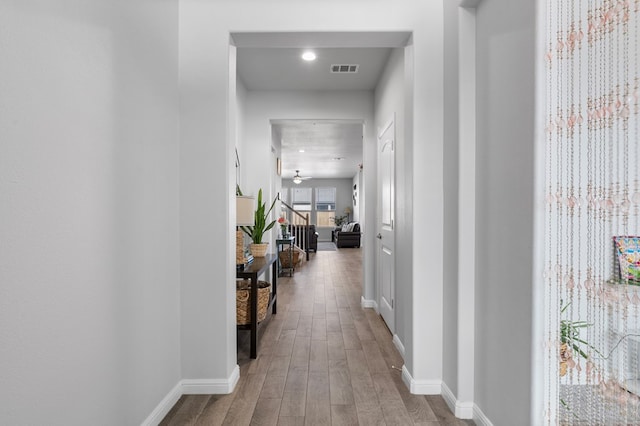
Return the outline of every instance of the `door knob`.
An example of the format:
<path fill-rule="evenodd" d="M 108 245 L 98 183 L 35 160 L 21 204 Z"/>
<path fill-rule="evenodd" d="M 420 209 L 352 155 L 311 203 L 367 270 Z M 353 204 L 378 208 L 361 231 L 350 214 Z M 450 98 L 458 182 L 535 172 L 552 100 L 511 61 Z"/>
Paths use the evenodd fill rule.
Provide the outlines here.
<path fill-rule="evenodd" d="M 376 238 L 381 239 L 382 239 L 382 236 L 379 232 L 376 237 Z"/>

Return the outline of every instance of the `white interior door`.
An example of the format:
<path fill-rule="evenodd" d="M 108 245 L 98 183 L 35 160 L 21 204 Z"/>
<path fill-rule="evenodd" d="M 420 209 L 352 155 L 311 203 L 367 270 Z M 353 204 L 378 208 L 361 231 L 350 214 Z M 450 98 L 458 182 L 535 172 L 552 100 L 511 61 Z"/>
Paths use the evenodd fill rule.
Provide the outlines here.
<path fill-rule="evenodd" d="M 394 173 L 395 155 L 395 123 L 393 118 L 382 130 L 378 136 L 378 190 L 379 210 L 377 242 L 378 264 L 379 309 L 381 316 L 393 334 L 395 325 L 394 302 L 395 297 L 394 280 L 395 275 L 394 236 L 395 177 Z"/>

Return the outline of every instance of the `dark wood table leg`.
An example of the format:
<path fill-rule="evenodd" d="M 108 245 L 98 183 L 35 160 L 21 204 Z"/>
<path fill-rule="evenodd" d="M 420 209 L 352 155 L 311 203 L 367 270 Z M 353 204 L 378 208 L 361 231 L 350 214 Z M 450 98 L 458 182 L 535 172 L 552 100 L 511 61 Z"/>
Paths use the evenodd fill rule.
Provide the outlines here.
<path fill-rule="evenodd" d="M 257 329 L 258 323 L 257 319 L 258 313 L 258 277 L 255 273 L 251 278 L 251 321 L 251 333 L 250 352 L 250 356 L 253 360 L 257 358 Z"/>
<path fill-rule="evenodd" d="M 272 287 L 272 296 L 274 299 L 272 309 L 272 314 L 276 314 L 277 312 L 277 285 L 278 267 L 278 263 L 277 261 L 273 263 L 273 277 L 272 282 L 273 280 Z"/>

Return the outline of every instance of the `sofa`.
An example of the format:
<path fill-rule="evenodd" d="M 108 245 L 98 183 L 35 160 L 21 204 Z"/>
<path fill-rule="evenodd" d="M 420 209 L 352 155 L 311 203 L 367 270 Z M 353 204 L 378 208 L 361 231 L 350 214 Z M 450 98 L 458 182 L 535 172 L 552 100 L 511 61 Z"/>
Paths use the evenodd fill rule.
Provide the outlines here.
<path fill-rule="evenodd" d="M 361 244 L 361 237 L 360 226 L 358 222 L 351 222 L 344 225 L 340 228 L 334 229 L 332 239 L 335 243 L 337 248 L 348 247 L 352 247 L 359 248 Z"/>

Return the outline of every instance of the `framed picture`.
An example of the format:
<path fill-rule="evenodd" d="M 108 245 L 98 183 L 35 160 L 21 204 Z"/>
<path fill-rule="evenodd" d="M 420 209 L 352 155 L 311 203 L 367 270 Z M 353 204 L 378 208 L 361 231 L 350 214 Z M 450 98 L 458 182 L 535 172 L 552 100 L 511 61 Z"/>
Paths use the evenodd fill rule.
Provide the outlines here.
<path fill-rule="evenodd" d="M 278 157 L 276 161 L 276 167 L 277 175 L 280 176 L 281 176 L 282 170 L 281 159 Z"/>
<path fill-rule="evenodd" d="M 633 284 L 640 285 L 640 237 L 636 236 L 613 236 L 614 250 L 614 268 L 616 271 L 616 279 L 624 281 L 628 281 Z"/>

